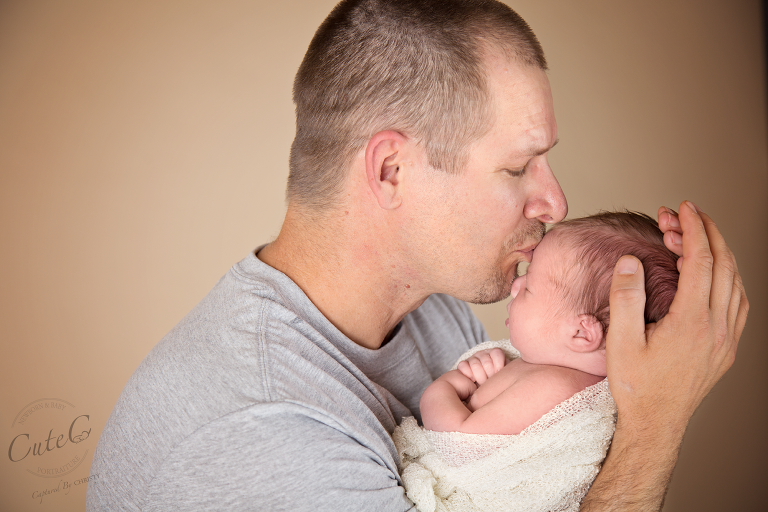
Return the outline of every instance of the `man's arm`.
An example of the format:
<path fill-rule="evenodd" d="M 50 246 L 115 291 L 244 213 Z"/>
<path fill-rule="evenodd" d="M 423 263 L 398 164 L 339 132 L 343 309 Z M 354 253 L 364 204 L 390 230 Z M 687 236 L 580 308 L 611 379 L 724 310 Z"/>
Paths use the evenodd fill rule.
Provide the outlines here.
<path fill-rule="evenodd" d="M 271 510 L 312 511 L 380 511 L 403 512 L 415 510 L 398 481 L 395 462 L 389 456 L 388 439 L 376 440 L 376 435 L 365 438 L 374 446 L 365 446 L 356 438 L 343 431 L 343 424 L 336 428 L 324 422 L 331 420 L 322 412 L 291 403 L 254 404 L 198 428 L 190 437 L 183 438 L 158 468 L 150 483 L 141 510 L 199 512 L 214 510 L 239 511 Z M 118 501 L 95 509 L 101 510 L 124 510 Z"/>
<path fill-rule="evenodd" d="M 661 509 L 687 424 L 699 404 L 734 361 L 739 338 L 746 322 L 748 303 L 734 257 L 711 219 L 688 202 L 681 204 L 679 221 L 667 211 L 662 222 L 666 245 L 682 256 L 678 266 L 681 271 L 677 293 L 667 316 L 656 324 L 643 325 L 645 298 L 642 266 L 635 257 L 625 256 L 618 262 L 614 271 L 610 300 L 611 322 L 607 344 L 608 381 L 619 411 L 615 436 L 602 470 L 582 503 L 581 511 L 633 510 L 654 511 Z"/>

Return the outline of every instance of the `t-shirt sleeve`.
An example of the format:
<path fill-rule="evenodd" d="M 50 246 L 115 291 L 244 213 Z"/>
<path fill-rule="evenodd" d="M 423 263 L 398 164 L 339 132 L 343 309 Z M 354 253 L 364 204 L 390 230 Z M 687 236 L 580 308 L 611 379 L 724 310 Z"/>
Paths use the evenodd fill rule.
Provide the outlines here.
<path fill-rule="evenodd" d="M 261 414 L 258 406 L 239 411 L 204 426 L 178 444 L 153 478 L 143 511 L 162 511 L 179 510 L 188 511 L 215 510 L 242 511 L 268 510 L 315 511 L 321 510 L 390 511 L 415 510 L 393 470 L 377 453 L 339 430 L 312 417 L 295 411 Z"/>

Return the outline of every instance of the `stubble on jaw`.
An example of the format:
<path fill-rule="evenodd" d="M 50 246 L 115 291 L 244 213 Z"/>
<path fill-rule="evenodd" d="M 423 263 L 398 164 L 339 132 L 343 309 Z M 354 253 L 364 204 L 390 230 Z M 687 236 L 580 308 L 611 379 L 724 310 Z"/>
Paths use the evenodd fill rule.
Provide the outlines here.
<path fill-rule="evenodd" d="M 538 220 L 534 220 L 506 241 L 502 247 L 496 261 L 490 271 L 491 275 L 486 279 L 475 296 L 470 302 L 477 304 L 489 304 L 498 302 L 505 299 L 510 295 L 512 279 L 518 275 L 518 266 L 523 260 L 514 263 L 514 276 L 509 277 L 510 272 L 505 272 L 505 268 L 509 266 L 509 260 L 512 252 L 525 247 L 531 243 L 541 241 L 546 231 L 546 225 Z"/>

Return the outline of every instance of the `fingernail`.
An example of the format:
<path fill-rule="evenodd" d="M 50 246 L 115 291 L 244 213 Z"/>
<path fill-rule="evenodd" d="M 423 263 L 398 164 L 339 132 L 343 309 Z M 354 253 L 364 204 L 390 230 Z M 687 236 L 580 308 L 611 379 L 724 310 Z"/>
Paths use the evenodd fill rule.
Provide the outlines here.
<path fill-rule="evenodd" d="M 672 241 L 675 245 L 681 245 L 682 243 L 682 236 L 678 233 L 670 230 Z"/>
<path fill-rule="evenodd" d="M 695 204 L 690 201 L 686 201 L 687 205 L 695 212 L 693 213 L 697 213 L 700 211 L 696 206 Z"/>
<path fill-rule="evenodd" d="M 669 223 L 670 227 L 680 227 L 680 225 L 679 220 L 674 212 L 668 209 L 667 210 L 667 211 L 669 215 Z"/>
<path fill-rule="evenodd" d="M 619 260 L 616 269 L 617 273 L 621 275 L 630 275 L 635 274 L 638 268 L 638 260 L 630 257 L 626 257 Z"/>

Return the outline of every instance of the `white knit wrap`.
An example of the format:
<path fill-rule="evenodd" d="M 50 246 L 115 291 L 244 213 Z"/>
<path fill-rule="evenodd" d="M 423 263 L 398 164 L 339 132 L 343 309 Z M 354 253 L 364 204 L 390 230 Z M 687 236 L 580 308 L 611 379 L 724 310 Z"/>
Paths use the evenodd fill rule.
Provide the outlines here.
<path fill-rule="evenodd" d="M 450 511 L 555 511 L 576 510 L 597 474 L 608 449 L 615 427 L 616 407 L 609 391 L 608 384 L 605 380 L 576 394 L 558 405 L 518 435 L 486 435 L 427 431 L 419 426 L 413 417 L 405 418 L 392 434 L 400 458 L 402 479 L 409 497 L 421 512 Z M 511 360 L 520 354 L 506 341 L 482 343 L 462 356 L 459 362 L 480 350 L 496 347 L 502 348 Z"/>

